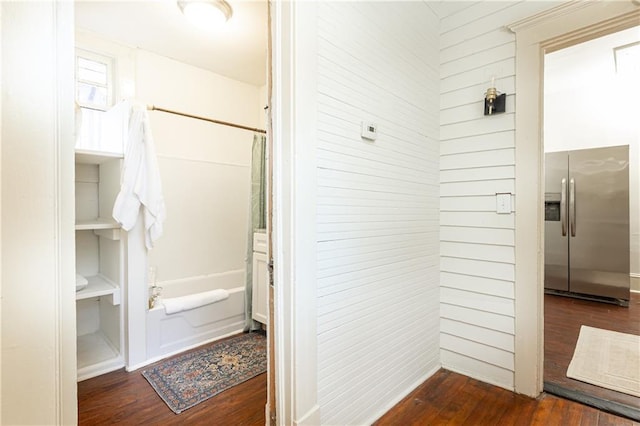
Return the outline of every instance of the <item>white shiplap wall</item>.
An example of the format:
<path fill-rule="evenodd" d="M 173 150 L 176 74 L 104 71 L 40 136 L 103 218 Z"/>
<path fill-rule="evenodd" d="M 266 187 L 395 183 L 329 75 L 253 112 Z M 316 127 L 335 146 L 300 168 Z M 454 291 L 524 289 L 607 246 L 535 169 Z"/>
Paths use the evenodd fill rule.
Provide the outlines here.
<path fill-rule="evenodd" d="M 366 424 L 373 421 L 438 368 L 438 268 L 439 259 L 438 216 L 438 95 L 438 19 L 425 3 L 405 2 L 320 2 L 318 6 L 318 201 L 318 390 L 322 425 Z M 362 119 L 369 119 L 378 124 L 379 136 L 375 142 L 368 142 L 359 137 Z"/>
<path fill-rule="evenodd" d="M 496 215 L 495 193 L 515 191 L 515 140 L 514 136 L 515 38 L 504 26 L 554 6 L 556 3 L 531 1 L 509 2 L 484 1 L 467 4 L 465 8 L 446 9 L 451 12 L 442 18 L 440 26 L 440 172 L 441 307 L 441 360 L 444 367 L 510 389 L 514 389 L 514 357 L 515 203 L 517 195 L 512 196 L 514 214 Z M 506 113 L 488 117 L 483 116 L 483 98 L 493 76 L 498 90 L 507 94 Z M 442 3 L 435 6 L 445 9 Z"/>

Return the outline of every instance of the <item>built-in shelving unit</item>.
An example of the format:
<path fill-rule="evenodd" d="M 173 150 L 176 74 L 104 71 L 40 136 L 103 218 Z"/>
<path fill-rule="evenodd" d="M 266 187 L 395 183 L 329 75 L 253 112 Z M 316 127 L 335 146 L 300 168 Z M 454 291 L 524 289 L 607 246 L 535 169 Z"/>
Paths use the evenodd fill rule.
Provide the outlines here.
<path fill-rule="evenodd" d="M 107 161 L 111 161 L 117 159 L 122 159 L 124 156 L 120 153 L 116 153 L 101 151 L 94 151 L 83 149 L 76 149 L 75 154 L 75 162 L 78 164 L 101 164 Z"/>
<path fill-rule="evenodd" d="M 82 335 L 77 337 L 77 355 L 78 381 L 83 380 L 113 371 L 123 366 L 123 359 L 118 348 L 113 345 L 108 337 L 100 330 L 95 332 Z"/>
<path fill-rule="evenodd" d="M 104 296 L 112 296 L 111 302 L 114 306 L 120 304 L 120 289 L 118 285 L 102 275 L 96 275 L 94 276 L 85 277 L 88 281 L 88 285 L 83 289 L 76 292 L 76 300 L 80 300 Z"/>
<path fill-rule="evenodd" d="M 77 364 L 79 381 L 115 370 L 124 366 L 124 351 L 123 314 L 121 300 L 124 277 L 124 249 L 120 226 L 111 216 L 113 206 L 119 187 L 122 155 L 86 150 L 76 150 L 76 272 L 88 280 L 86 287 L 76 292 Z"/>
<path fill-rule="evenodd" d="M 119 229 L 120 226 L 115 220 L 107 218 L 99 218 L 84 220 L 77 220 L 75 226 L 75 230 L 94 230 L 115 229 Z"/>

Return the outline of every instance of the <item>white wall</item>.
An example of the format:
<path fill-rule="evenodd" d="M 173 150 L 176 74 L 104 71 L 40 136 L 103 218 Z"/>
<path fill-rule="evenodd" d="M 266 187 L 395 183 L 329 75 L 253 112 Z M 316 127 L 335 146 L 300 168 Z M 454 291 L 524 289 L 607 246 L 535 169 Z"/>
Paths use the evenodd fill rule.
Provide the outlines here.
<path fill-rule="evenodd" d="M 37 2 L 1 2 L 2 78 L 1 170 L 2 192 L 2 298 L 1 302 L 2 394 L 0 423 L 9 425 L 28 424 L 76 424 L 76 406 L 74 260 L 73 147 L 73 81 L 72 76 L 73 12 L 71 3 Z"/>
<path fill-rule="evenodd" d="M 487 2 L 466 3 L 461 7 L 438 6 L 445 14 L 440 23 L 440 160 L 441 318 L 441 362 L 444 367 L 509 389 L 514 389 L 514 345 L 515 215 L 498 215 L 495 211 L 495 193 L 500 192 L 515 192 L 514 92 L 515 88 L 515 36 L 503 27 L 508 24 L 554 6 L 553 2 Z M 483 97 L 494 76 L 498 91 L 507 94 L 506 113 L 487 117 L 483 116 Z M 513 194 L 513 212 L 518 195 Z"/>
<path fill-rule="evenodd" d="M 425 3 L 375 2 L 319 2 L 318 7 L 318 99 L 317 202 L 318 390 L 322 424 L 364 424 L 373 421 L 438 368 L 438 65 L 438 20 Z M 362 119 L 369 119 L 378 124 L 379 136 L 375 142 L 364 141 L 359 134 Z"/>
<path fill-rule="evenodd" d="M 2 210 L 2 174 L 1 170 L 2 158 L 2 107 L 3 102 L 0 101 L 0 213 Z M 2 406 L 2 351 L 2 328 L 0 325 L 0 409 Z M 2 259 L 3 261 L 2 252 L 2 222 L 0 218 L 0 271 L 2 270 Z M 2 301 L 2 277 L 0 272 L 0 301 Z M 0 82 L 2 82 L 3 71 L 0 64 Z M 0 302 L 0 320 L 2 317 L 2 303 Z M 0 22 L 2 22 L 2 7 L 0 7 Z M 0 42 L 0 59 L 2 56 L 2 43 Z M 0 41 L 3 39 L 2 33 L 0 31 Z M 0 60 L 1 65 L 1 59 Z"/>
<path fill-rule="evenodd" d="M 247 240 L 249 195 L 250 187 L 250 156 L 253 137 L 251 132 L 160 112 L 152 111 L 150 116 L 160 168 L 167 212 L 163 236 L 149 254 L 149 264 L 158 268 L 157 275 L 161 286 L 169 284 L 165 281 L 223 273 L 236 273 L 239 281 L 235 286 L 243 285 Z M 138 51 L 136 91 L 138 98 L 156 106 L 255 127 L 259 127 L 261 111 L 258 107 L 260 91 L 258 87 L 239 82 L 163 57 L 143 51 Z"/>
<path fill-rule="evenodd" d="M 258 105 L 259 115 L 259 123 L 258 128 L 262 129 L 266 129 L 267 123 L 266 124 L 267 113 L 265 108 L 268 104 L 268 94 L 267 85 L 264 85 L 259 88 L 259 101 Z"/>
<path fill-rule="evenodd" d="M 633 275 L 640 275 L 640 133 L 637 118 L 640 107 L 640 83 L 636 70 L 630 69 L 616 73 L 613 51 L 614 47 L 626 45 L 640 40 L 640 27 L 635 27 L 545 55 L 544 152 L 551 152 L 621 145 L 629 145 L 629 171 L 630 223 L 630 270 Z M 602 99 L 594 103 L 594 94 L 601 89 Z"/>
<path fill-rule="evenodd" d="M 148 264 L 157 268 L 157 283 L 167 292 L 182 293 L 171 287 L 186 285 L 191 288 L 205 276 L 214 288 L 243 288 L 245 283 L 250 193 L 250 167 L 253 132 L 157 111 L 150 111 L 150 120 L 155 142 L 167 212 L 163 235 L 148 255 Z M 195 67 L 138 49 L 136 57 L 136 97 L 146 103 L 173 110 L 254 127 L 258 127 L 260 118 L 259 99 L 259 87 L 232 80 Z M 216 337 L 242 330 L 244 323 L 244 304 L 228 301 L 218 308 L 225 315 L 216 323 L 217 327 L 208 337 Z M 147 349 L 147 358 L 155 356 L 151 345 Z"/>

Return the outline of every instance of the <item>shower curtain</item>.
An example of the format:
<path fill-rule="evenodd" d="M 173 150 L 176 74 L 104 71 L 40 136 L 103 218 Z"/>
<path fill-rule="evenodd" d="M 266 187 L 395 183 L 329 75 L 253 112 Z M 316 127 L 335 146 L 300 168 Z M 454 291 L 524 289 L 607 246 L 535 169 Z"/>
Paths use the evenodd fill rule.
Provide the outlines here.
<path fill-rule="evenodd" d="M 253 287 L 252 283 L 253 277 L 253 236 L 255 229 L 266 229 L 266 163 L 265 159 L 266 139 L 265 135 L 255 134 L 252 146 L 251 169 L 251 187 L 249 217 L 248 236 L 246 264 L 245 311 L 245 323 L 244 332 L 261 329 L 260 323 L 252 319 L 252 291 Z"/>

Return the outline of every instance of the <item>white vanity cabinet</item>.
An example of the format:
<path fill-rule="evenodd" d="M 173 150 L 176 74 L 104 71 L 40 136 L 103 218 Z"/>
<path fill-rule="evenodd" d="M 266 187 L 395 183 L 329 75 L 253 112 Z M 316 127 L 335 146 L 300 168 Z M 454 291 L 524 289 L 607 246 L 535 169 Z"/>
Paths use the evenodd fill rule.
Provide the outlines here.
<path fill-rule="evenodd" d="M 268 325 L 268 284 L 269 286 L 267 259 L 267 240 L 265 232 L 255 232 L 253 241 L 252 282 L 253 286 L 252 291 L 252 318 L 260 323 Z"/>
<path fill-rule="evenodd" d="M 123 346 L 123 310 L 121 300 L 124 272 L 125 239 L 118 224 L 112 218 L 113 204 L 120 187 L 120 172 L 122 165 L 122 155 L 77 150 L 75 167 L 76 261 L 76 272 L 88 280 L 86 288 L 76 291 L 77 361 L 78 381 L 83 380 L 124 367 Z"/>

